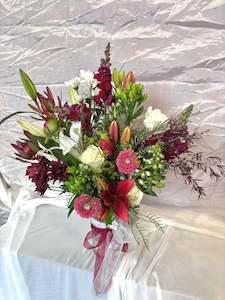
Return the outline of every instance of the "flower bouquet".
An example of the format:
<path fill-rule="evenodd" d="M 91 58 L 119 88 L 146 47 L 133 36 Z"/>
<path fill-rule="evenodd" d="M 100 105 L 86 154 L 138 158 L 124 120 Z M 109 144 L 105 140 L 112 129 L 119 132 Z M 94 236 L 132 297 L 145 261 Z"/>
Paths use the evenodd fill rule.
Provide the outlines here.
<path fill-rule="evenodd" d="M 17 121 L 24 131 L 25 137 L 12 145 L 17 150 L 16 159 L 29 163 L 26 174 L 36 186 L 36 191 L 43 195 L 53 182 L 59 181 L 62 191 L 71 193 L 71 198 L 68 202 L 68 217 L 74 212 L 84 218 L 91 218 L 91 230 L 87 235 L 83 245 L 88 249 L 96 248 L 96 258 L 94 272 L 94 285 L 97 293 L 105 292 L 109 287 L 115 267 L 122 253 L 127 251 L 129 239 L 128 228 L 132 231 L 137 242 L 143 241 L 148 246 L 146 237 L 138 223 L 142 220 L 152 222 L 157 228 L 162 229 L 161 224 L 156 217 L 147 214 L 139 209 L 143 195 L 157 196 L 157 190 L 164 187 L 166 174 L 169 169 L 173 170 L 177 176 L 183 176 L 185 183 L 190 184 L 193 190 L 197 192 L 200 197 L 205 195 L 203 187 L 199 184 L 199 180 L 193 177 L 193 171 L 197 169 L 207 173 L 216 179 L 225 174 L 225 169 L 218 157 L 209 157 L 203 160 L 203 154 L 193 152 L 192 147 L 204 134 L 197 129 L 190 133 L 187 125 L 193 109 L 193 104 L 170 116 L 164 115 L 160 110 L 149 107 L 145 109 L 144 104 L 148 97 L 144 92 L 142 84 L 136 82 L 133 72 L 118 71 L 115 67 L 111 75 L 110 64 L 110 44 L 105 48 L 105 55 L 97 72 L 80 70 L 80 76 L 64 83 L 68 89 L 68 97 L 64 103 L 60 97 L 55 98 L 48 87 L 42 94 L 37 91 L 35 85 L 24 71 L 20 70 L 21 78 L 26 92 L 31 99 L 28 105 L 31 110 L 27 112 L 16 112 L 4 118 L 0 124 L 13 115 L 29 113 L 37 122 L 33 123 L 26 120 Z"/>

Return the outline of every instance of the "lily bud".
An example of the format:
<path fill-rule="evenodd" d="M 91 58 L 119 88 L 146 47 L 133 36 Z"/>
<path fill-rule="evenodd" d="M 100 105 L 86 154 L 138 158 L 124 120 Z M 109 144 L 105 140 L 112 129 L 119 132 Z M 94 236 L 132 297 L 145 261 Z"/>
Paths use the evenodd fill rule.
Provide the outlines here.
<path fill-rule="evenodd" d="M 21 127 L 26 131 L 30 132 L 32 135 L 40 137 L 46 137 L 46 136 L 45 132 L 43 128 L 33 123 L 28 122 L 24 120 L 19 120 L 18 122 Z"/>
<path fill-rule="evenodd" d="M 121 138 L 121 143 L 122 145 L 126 145 L 129 144 L 131 137 L 131 131 L 130 127 L 126 127 L 123 132 Z"/>
<path fill-rule="evenodd" d="M 123 81 L 122 88 L 123 91 L 127 86 L 129 83 L 131 84 L 135 83 L 135 79 L 134 75 L 132 71 L 129 71 L 125 77 Z"/>
<path fill-rule="evenodd" d="M 117 144 L 119 136 L 119 129 L 118 125 L 116 121 L 112 121 L 109 127 L 109 135 L 111 139 L 114 143 L 115 144 Z"/>
<path fill-rule="evenodd" d="M 107 140 L 102 140 L 104 139 L 100 140 L 99 144 L 102 150 L 110 157 L 112 157 L 114 153 L 115 149 L 115 147 L 113 143 Z"/>
<path fill-rule="evenodd" d="M 45 125 L 44 125 L 48 132 L 55 133 L 57 131 L 58 127 L 58 122 L 56 118 L 52 118 L 45 122 Z"/>
<path fill-rule="evenodd" d="M 32 159 L 34 157 L 35 153 L 32 149 L 31 144 L 32 143 L 27 142 L 17 141 L 16 144 L 12 144 L 12 146 L 19 152 L 15 154 L 21 158 L 28 159 Z"/>

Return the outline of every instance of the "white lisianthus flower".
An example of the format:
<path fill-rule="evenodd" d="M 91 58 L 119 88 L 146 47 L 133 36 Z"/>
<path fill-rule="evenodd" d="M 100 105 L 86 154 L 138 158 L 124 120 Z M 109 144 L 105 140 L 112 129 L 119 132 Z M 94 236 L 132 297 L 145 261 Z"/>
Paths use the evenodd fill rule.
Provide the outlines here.
<path fill-rule="evenodd" d="M 69 134 L 71 139 L 73 140 L 76 145 L 78 144 L 81 137 L 81 122 L 73 122 L 70 128 Z"/>
<path fill-rule="evenodd" d="M 85 82 L 89 87 L 90 88 L 95 89 L 97 86 L 98 82 L 94 77 L 94 73 L 89 70 L 85 71 L 86 70 L 80 70 L 80 74 L 81 80 Z"/>
<path fill-rule="evenodd" d="M 68 81 L 65 81 L 65 84 L 68 88 L 71 87 L 77 90 L 79 88 L 80 82 L 80 78 L 78 77 L 76 77 Z"/>
<path fill-rule="evenodd" d="M 62 132 L 59 133 L 59 146 L 65 156 L 68 152 L 78 158 L 79 154 L 74 148 L 76 146 L 77 146 L 81 136 L 81 122 L 74 122 L 70 128 L 69 135 L 71 136 L 67 136 Z"/>
<path fill-rule="evenodd" d="M 91 93 L 92 97 L 97 96 L 99 93 L 100 90 L 97 86 L 94 90 L 93 88 Z"/>
<path fill-rule="evenodd" d="M 167 120 L 167 116 L 162 113 L 159 109 L 154 109 L 151 107 L 150 106 L 145 114 L 144 123 L 143 121 L 145 128 L 152 130 L 150 129 L 152 129 L 158 124 L 163 122 Z"/>
<path fill-rule="evenodd" d="M 94 145 L 91 145 L 87 147 L 87 149 L 82 152 L 79 158 L 81 162 L 82 162 L 94 168 L 96 168 L 101 167 L 104 161 L 104 155 L 102 149 Z"/>
<path fill-rule="evenodd" d="M 128 194 L 128 201 L 129 207 L 134 207 L 139 206 L 143 197 L 143 192 L 138 188 L 136 184 L 135 184 L 131 190 Z"/>
<path fill-rule="evenodd" d="M 65 155 L 71 151 L 75 145 L 75 142 L 69 137 L 63 134 L 63 132 L 60 132 L 59 135 L 59 146 L 62 151 L 63 151 L 63 155 Z"/>

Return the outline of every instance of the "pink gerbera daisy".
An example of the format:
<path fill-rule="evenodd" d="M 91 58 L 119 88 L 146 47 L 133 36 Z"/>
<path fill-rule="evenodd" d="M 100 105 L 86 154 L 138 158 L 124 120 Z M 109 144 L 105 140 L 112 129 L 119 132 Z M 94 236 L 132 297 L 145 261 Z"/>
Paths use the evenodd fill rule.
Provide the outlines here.
<path fill-rule="evenodd" d="M 135 153 L 132 149 L 127 149 L 129 150 L 125 150 L 121 151 L 117 157 L 116 162 L 117 167 L 119 171 L 120 172 L 126 174 L 130 174 L 134 172 L 138 168 L 140 164 L 137 157 Z"/>
<path fill-rule="evenodd" d="M 96 216 L 96 214 L 100 211 L 101 207 L 101 205 L 100 200 L 95 198 L 91 196 L 86 194 L 83 194 L 81 195 L 75 199 L 74 206 L 75 211 L 82 217 L 85 218 L 90 218 Z"/>

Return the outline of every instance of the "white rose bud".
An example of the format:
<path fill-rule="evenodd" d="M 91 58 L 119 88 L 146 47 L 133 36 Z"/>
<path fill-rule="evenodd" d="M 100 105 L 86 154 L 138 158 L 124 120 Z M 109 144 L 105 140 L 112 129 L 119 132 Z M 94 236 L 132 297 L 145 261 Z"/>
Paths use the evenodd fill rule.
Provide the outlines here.
<path fill-rule="evenodd" d="M 89 145 L 86 150 L 84 150 L 80 156 L 80 161 L 94 168 L 96 168 L 101 167 L 104 161 L 104 154 L 102 150 L 94 145 Z"/>
<path fill-rule="evenodd" d="M 161 123 L 167 120 L 167 116 L 162 113 L 159 109 L 154 109 L 151 107 L 150 106 L 145 114 L 144 124 L 145 128 L 150 129 L 150 130 L 154 128 L 158 123 Z"/>
<path fill-rule="evenodd" d="M 139 206 L 143 197 L 143 193 L 136 185 L 136 183 L 128 194 L 128 199 L 129 207 L 134 207 Z"/>

